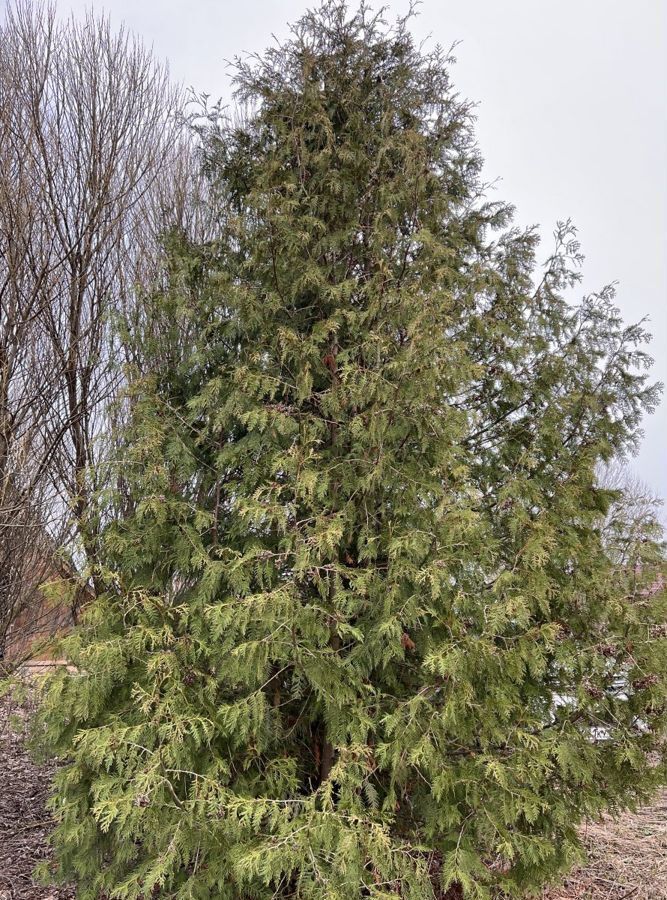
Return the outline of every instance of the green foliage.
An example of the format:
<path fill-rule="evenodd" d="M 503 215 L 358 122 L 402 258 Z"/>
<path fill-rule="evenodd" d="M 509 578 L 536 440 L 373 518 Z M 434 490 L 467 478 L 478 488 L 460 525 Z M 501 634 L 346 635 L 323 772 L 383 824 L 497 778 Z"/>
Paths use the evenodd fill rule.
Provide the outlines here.
<path fill-rule="evenodd" d="M 583 817 L 635 805 L 665 778 L 660 753 L 665 722 L 665 591 L 656 573 L 664 558 L 654 539 L 624 530 L 619 512 L 610 533 L 606 511 L 622 496 L 599 486 L 595 467 L 633 448 L 642 413 L 657 401 L 644 373 L 643 328 L 622 325 L 608 289 L 571 306 L 564 295 L 578 280 L 579 251 L 570 225 L 559 226 L 555 252 L 537 277 L 534 233 L 511 228 L 511 208 L 485 200 L 469 107 L 450 87 L 448 56 L 415 48 L 405 20 L 390 28 L 364 9 L 350 17 L 340 2 L 329 2 L 297 23 L 291 41 L 238 68 L 237 89 L 246 117 L 211 122 L 202 130 L 207 168 L 224 213 L 215 245 L 173 251 L 169 287 L 149 300 L 136 340 L 154 349 L 153 364 L 133 380 L 131 424 L 123 442 L 121 514 L 105 534 L 107 594 L 93 604 L 65 647 L 79 674 L 54 676 L 39 728 L 47 747 L 64 758 L 52 802 L 59 876 L 78 878 L 79 896 L 331 900 L 408 898 L 519 896 L 569 865 L 578 854 L 577 825 Z"/>

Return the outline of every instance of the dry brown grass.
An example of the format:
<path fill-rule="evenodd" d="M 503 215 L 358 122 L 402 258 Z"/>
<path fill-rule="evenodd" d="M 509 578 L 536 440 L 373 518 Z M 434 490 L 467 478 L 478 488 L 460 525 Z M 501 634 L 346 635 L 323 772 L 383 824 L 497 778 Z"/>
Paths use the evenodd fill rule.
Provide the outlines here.
<path fill-rule="evenodd" d="M 633 814 L 627 813 L 617 820 L 606 819 L 599 823 L 589 823 L 585 830 L 584 837 L 588 858 L 587 864 L 571 873 L 562 886 L 552 888 L 543 894 L 543 900 L 626 900 L 667 900 L 667 790 L 650 805 Z"/>

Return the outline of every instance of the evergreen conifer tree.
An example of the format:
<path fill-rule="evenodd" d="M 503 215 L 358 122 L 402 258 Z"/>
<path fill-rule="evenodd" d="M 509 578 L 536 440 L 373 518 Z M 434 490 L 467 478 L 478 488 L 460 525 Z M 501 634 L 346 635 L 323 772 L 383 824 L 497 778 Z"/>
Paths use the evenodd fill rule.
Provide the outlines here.
<path fill-rule="evenodd" d="M 609 289 L 572 305 L 565 296 L 578 279 L 579 249 L 569 225 L 559 226 L 555 252 L 538 274 L 535 232 L 511 228 L 511 207 L 486 200 L 470 110 L 450 86 L 448 55 L 415 47 L 407 18 L 390 27 L 363 7 L 353 15 L 337 0 L 301 18 L 288 42 L 238 66 L 237 90 L 246 115 L 205 128 L 206 165 L 224 210 L 217 244 L 173 253 L 170 286 L 150 301 L 169 327 L 154 338 L 155 364 L 132 384 L 133 414 L 123 458 L 124 512 L 105 534 L 108 593 L 95 602 L 65 646 L 79 673 L 54 677 L 40 719 L 46 745 L 64 759 L 53 796 L 58 873 L 79 880 L 79 897 L 348 900 L 363 898 L 519 897 L 573 863 L 581 818 L 641 802 L 665 777 L 661 753 L 665 721 L 664 591 L 653 575 L 656 543 L 637 540 L 620 564 L 605 539 L 605 513 L 618 494 L 598 485 L 596 466 L 634 447 L 641 415 L 656 402 L 656 389 L 646 382 L 643 327 L 622 325 Z"/>

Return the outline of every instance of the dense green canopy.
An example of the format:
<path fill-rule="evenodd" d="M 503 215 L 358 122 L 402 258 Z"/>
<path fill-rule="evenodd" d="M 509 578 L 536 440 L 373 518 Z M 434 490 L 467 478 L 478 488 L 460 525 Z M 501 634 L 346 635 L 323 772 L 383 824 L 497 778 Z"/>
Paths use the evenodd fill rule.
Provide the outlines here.
<path fill-rule="evenodd" d="M 169 289 L 147 300 L 146 317 L 164 326 L 136 336 L 155 356 L 151 369 L 132 384 L 133 413 L 122 460 L 122 513 L 106 532 L 107 591 L 66 646 L 80 673 L 56 677 L 42 714 L 48 745 L 65 758 L 53 802 L 60 873 L 78 878 L 81 898 L 153 896 L 226 900 L 491 897 L 500 886 L 513 898 L 573 862 L 581 817 L 632 805 L 665 778 L 657 758 L 665 722 L 664 591 L 654 575 L 658 549 L 645 532 L 615 553 L 624 528 L 606 529 L 611 493 L 598 485 L 597 467 L 634 446 L 641 416 L 657 399 L 644 374 L 643 328 L 621 323 L 609 289 L 572 304 L 580 253 L 570 225 L 558 227 L 554 252 L 543 269 L 535 267 L 536 234 L 511 227 L 511 207 L 487 200 L 469 107 L 451 88 L 448 55 L 415 47 L 406 19 L 391 27 L 363 8 L 353 16 L 333 0 L 297 23 L 290 41 L 238 66 L 237 89 L 243 115 L 215 120 L 202 130 L 206 164 L 220 208 L 219 241 L 172 251 Z"/>

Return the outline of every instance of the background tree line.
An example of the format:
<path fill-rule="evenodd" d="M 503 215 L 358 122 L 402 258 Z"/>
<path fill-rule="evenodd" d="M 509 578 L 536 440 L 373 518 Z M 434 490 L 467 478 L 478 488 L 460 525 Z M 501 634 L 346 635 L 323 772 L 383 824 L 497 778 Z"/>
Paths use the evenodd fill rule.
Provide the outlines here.
<path fill-rule="evenodd" d="M 92 588 L 91 567 L 96 560 L 102 517 L 98 493 L 109 477 L 106 463 L 115 450 L 111 424 L 123 414 L 119 398 L 128 348 L 121 322 L 139 323 L 143 315 L 141 297 L 163 277 L 163 246 L 168 235 L 202 239 L 208 226 L 192 130 L 186 125 L 186 94 L 170 82 L 166 66 L 155 60 L 139 40 L 122 30 L 114 32 L 106 19 L 89 14 L 84 21 L 58 19 L 53 3 L 11 2 L 0 28 L 0 654 L 10 623 L 26 608 L 39 609 L 40 584 L 59 556 L 66 560 L 73 578 L 81 577 Z M 138 365 L 141 350 L 135 343 L 131 359 Z"/>

